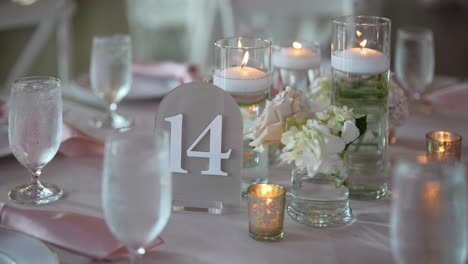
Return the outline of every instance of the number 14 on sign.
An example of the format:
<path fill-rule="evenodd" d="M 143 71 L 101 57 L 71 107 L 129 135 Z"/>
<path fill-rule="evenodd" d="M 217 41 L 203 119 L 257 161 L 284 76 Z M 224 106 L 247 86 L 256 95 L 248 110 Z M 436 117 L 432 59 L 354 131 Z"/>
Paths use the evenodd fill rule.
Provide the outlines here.
<path fill-rule="evenodd" d="M 217 115 L 189 147 L 186 151 L 187 157 L 209 158 L 209 165 L 208 170 L 202 171 L 201 174 L 207 175 L 228 176 L 227 172 L 221 171 L 221 159 L 229 159 L 231 153 L 231 149 L 224 153 L 222 153 L 222 115 Z M 165 118 L 165 121 L 169 122 L 171 127 L 170 154 L 170 168 L 171 172 L 182 173 L 188 173 L 188 171 L 182 168 L 182 139 L 183 133 L 182 131 L 183 117 L 182 113 L 177 115 Z M 193 150 L 200 141 L 208 132 L 210 133 L 209 150 L 208 152 L 198 151 Z"/>

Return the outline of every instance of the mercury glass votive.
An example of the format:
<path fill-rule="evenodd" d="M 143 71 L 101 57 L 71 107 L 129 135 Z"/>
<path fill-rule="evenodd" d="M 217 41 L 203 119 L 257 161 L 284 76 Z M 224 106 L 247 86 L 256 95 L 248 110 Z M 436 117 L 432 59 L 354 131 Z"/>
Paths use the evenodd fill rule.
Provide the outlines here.
<path fill-rule="evenodd" d="M 431 160 L 437 160 L 441 161 L 446 160 L 460 160 L 461 156 L 462 141 L 462 137 L 455 133 L 447 131 L 433 131 L 426 134 L 426 140 L 427 154 Z"/>
<path fill-rule="evenodd" d="M 260 184 L 251 185 L 248 189 L 248 204 L 249 226 L 249 234 L 254 240 L 269 241 L 275 241 L 281 239 L 283 236 L 284 208 L 285 208 L 285 197 L 286 191 L 282 186 L 271 184 L 262 183 Z"/>

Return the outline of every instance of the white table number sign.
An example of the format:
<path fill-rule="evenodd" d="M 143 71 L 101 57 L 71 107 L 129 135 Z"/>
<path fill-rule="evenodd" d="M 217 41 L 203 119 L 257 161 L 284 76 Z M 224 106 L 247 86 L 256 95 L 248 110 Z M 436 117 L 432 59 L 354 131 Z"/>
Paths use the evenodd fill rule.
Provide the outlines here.
<path fill-rule="evenodd" d="M 243 126 L 241 114 L 237 104 L 232 97 L 223 90 L 211 84 L 198 82 L 194 82 L 179 86 L 167 95 L 160 104 L 155 125 L 156 129 L 167 131 L 170 136 L 170 168 L 173 175 L 173 209 L 177 211 L 192 211 L 219 214 L 226 208 L 240 207 L 241 185 Z"/>

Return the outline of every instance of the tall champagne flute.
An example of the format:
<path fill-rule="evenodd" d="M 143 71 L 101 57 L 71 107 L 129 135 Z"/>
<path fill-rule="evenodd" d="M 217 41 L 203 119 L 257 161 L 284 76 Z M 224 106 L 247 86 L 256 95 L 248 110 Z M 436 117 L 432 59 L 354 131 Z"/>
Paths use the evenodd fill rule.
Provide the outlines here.
<path fill-rule="evenodd" d="M 432 83 L 434 76 L 435 60 L 433 38 L 433 34 L 431 30 L 427 28 L 409 27 L 398 29 L 397 33 L 395 63 L 395 70 L 397 79 L 404 87 L 414 100 L 419 100 L 427 87 Z"/>
<path fill-rule="evenodd" d="M 110 36 L 94 37 L 93 42 L 92 55 L 90 69 L 92 91 L 107 105 L 107 110 L 103 116 L 93 119 L 93 123 L 96 127 L 113 128 L 121 128 L 131 126 L 132 122 L 129 118 L 116 113 L 117 105 L 130 91 L 131 83 L 131 60 L 132 56 L 131 49 L 131 38 L 127 35 L 114 35 Z"/>
<path fill-rule="evenodd" d="M 15 81 L 11 87 L 11 91 L 9 115 L 9 142 L 11 150 L 16 158 L 32 175 L 31 183 L 18 186 L 13 189 L 9 192 L 9 198 L 14 201 L 23 204 L 43 204 L 52 202 L 58 200 L 63 194 L 62 189 L 55 185 L 43 183 L 39 180 L 43 167 L 49 163 L 56 154 L 60 145 L 62 126 L 62 106 L 61 87 L 60 80 L 53 77 L 26 77 Z"/>
<path fill-rule="evenodd" d="M 452 163 L 427 163 L 429 158 L 424 154 L 420 154 L 417 160 L 402 160 L 397 163 L 393 177 L 393 187 L 394 195 L 391 209 L 390 226 L 390 235 L 393 254 L 397 264 L 431 264 L 441 263 L 464 264 L 467 259 L 467 241 L 466 218 L 467 189 L 465 178 L 465 169 L 462 164 Z"/>
<path fill-rule="evenodd" d="M 167 137 L 156 136 L 152 133 L 130 130 L 113 133 L 106 141 L 104 163 L 102 191 L 102 200 L 105 218 L 106 222 L 114 236 L 128 248 L 131 255 L 131 263 L 136 263 L 141 260 L 147 246 L 162 232 L 168 221 L 171 211 L 172 197 L 171 174 L 169 170 L 169 147 Z"/>

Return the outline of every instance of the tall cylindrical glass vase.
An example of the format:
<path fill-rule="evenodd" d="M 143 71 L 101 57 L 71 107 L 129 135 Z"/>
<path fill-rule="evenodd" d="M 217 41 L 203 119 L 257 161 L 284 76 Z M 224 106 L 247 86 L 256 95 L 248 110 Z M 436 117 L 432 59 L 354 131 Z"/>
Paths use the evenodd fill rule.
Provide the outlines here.
<path fill-rule="evenodd" d="M 385 173 L 387 163 L 386 158 L 388 123 L 388 108 L 389 82 L 391 21 L 387 18 L 368 16 L 346 16 L 333 19 L 333 32 L 331 61 L 332 71 L 331 91 L 332 103 L 338 106 L 347 106 L 354 109 L 354 113 L 359 116 L 367 115 L 367 132 L 347 149 L 349 157 L 349 174 L 348 183 L 351 198 L 371 200 L 383 197 L 387 191 L 387 181 Z"/>
<path fill-rule="evenodd" d="M 269 97 L 271 82 L 271 41 L 255 38 L 248 38 L 236 37 L 232 38 L 221 39 L 215 42 L 215 68 L 213 74 L 213 84 L 223 89 L 227 92 L 235 99 L 239 106 L 243 117 L 244 134 L 243 167 L 243 194 L 246 195 L 247 188 L 252 184 L 266 182 L 268 173 L 268 150 L 262 153 L 254 152 L 253 147 L 249 146 L 250 140 L 245 136 L 252 128 L 256 118 L 261 114 Z"/>

